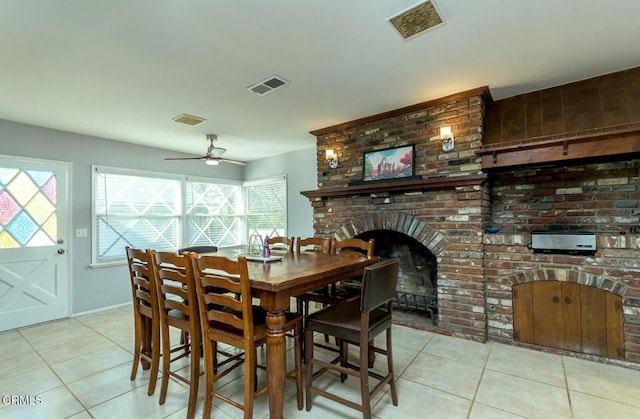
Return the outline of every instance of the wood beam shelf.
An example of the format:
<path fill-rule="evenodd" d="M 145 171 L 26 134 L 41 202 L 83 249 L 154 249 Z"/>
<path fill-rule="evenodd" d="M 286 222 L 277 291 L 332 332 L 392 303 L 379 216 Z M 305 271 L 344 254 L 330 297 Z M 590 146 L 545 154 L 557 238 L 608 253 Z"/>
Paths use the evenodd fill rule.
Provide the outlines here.
<path fill-rule="evenodd" d="M 396 193 L 441 190 L 454 189 L 461 186 L 469 186 L 482 185 L 487 179 L 487 174 L 474 174 L 471 175 L 440 177 L 412 180 L 377 181 L 366 184 L 347 186 L 341 186 L 321 188 L 316 190 L 303 191 L 300 193 L 312 201 L 332 198 L 349 196 L 388 193 Z"/>
<path fill-rule="evenodd" d="M 601 132 L 583 135 L 551 139 L 513 145 L 489 146 L 483 148 L 475 153 L 481 156 L 483 170 L 515 168 L 520 167 L 533 167 L 553 163 L 564 163 L 572 160 L 591 159 L 604 159 L 640 153 L 640 128 L 634 128 L 621 130 Z"/>

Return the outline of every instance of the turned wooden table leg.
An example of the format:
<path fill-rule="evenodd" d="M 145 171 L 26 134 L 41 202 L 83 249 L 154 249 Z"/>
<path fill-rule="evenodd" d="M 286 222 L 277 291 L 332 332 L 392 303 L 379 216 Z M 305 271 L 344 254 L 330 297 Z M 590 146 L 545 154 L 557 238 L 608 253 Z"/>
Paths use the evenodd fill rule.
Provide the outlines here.
<path fill-rule="evenodd" d="M 268 390 L 270 418 L 275 419 L 281 419 L 283 416 L 283 404 L 285 388 L 286 370 L 286 347 L 284 326 L 286 321 L 284 310 L 278 311 L 268 311 L 266 322 L 267 330 L 267 370 Z"/>

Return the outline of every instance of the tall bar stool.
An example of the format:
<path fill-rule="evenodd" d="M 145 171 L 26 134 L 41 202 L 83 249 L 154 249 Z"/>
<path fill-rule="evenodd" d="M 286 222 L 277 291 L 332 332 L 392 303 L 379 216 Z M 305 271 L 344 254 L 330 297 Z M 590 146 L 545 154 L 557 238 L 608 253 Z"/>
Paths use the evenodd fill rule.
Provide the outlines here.
<path fill-rule="evenodd" d="M 365 268 L 360 301 L 341 302 L 311 314 L 306 318 L 305 331 L 306 393 L 306 410 L 310 412 L 313 402 L 312 395 L 317 394 L 362 412 L 365 419 L 371 418 L 371 396 L 389 384 L 393 406 L 397 406 L 398 402 L 393 369 L 392 344 L 392 319 L 393 301 L 395 294 L 400 262 L 396 259 L 388 259 Z M 327 391 L 323 388 L 313 386 L 314 380 L 328 371 L 340 372 L 341 382 L 349 375 L 358 377 L 360 381 L 361 403 L 359 404 Z M 340 340 L 340 355 L 332 361 L 314 358 L 313 335 L 314 331 L 334 336 Z M 382 376 L 368 367 L 368 352 L 373 351 L 387 356 L 387 373 Z M 360 346 L 358 364 L 351 363 L 348 358 L 348 343 Z M 377 336 L 386 331 L 386 348 L 379 348 L 368 344 Z M 370 391 L 369 387 L 369 377 L 373 377 L 380 382 Z M 320 368 L 315 374 L 313 371 L 315 366 Z"/>
<path fill-rule="evenodd" d="M 150 262 L 150 255 L 146 250 L 131 248 L 127 246 L 126 251 L 133 302 L 134 324 L 134 356 L 130 379 L 135 380 L 139 364 L 142 363 L 144 370 L 151 368 L 148 389 L 148 395 L 153 395 L 156 387 L 161 353 L 160 340 L 159 311 L 155 280 Z"/>
<path fill-rule="evenodd" d="M 246 258 L 241 256 L 235 261 L 222 256 L 199 256 L 192 253 L 191 257 L 199 302 L 205 364 L 206 391 L 203 418 L 210 418 L 214 398 L 221 400 L 243 410 L 245 419 L 252 418 L 255 398 L 267 392 L 267 385 L 260 389 L 256 389 L 257 348 L 266 343 L 266 312 L 259 307 L 253 306 Z M 301 353 L 302 320 L 300 314 L 286 313 L 287 318 L 283 332 L 294 331 L 295 341 L 295 368 L 285 374 L 288 378 L 296 381 L 298 409 L 303 410 Z M 234 369 L 244 364 L 244 404 L 220 394 L 215 387 L 215 383 Z M 244 358 L 224 366 L 216 361 L 215 346 L 218 342 L 227 344 L 243 350 Z"/>
<path fill-rule="evenodd" d="M 159 401 L 161 405 L 165 403 L 168 388 L 169 378 L 181 381 L 189 386 L 189 397 L 187 413 L 187 418 L 193 418 L 195 413 L 200 372 L 201 336 L 199 314 L 193 274 L 188 251 L 183 255 L 170 252 L 157 252 L 151 249 L 150 253 L 156 280 L 156 289 L 158 296 L 163 353 L 161 391 Z M 171 364 L 190 355 L 189 376 L 180 372 L 179 368 L 172 370 Z M 178 329 L 181 333 L 181 342 L 172 346 L 170 328 Z"/>

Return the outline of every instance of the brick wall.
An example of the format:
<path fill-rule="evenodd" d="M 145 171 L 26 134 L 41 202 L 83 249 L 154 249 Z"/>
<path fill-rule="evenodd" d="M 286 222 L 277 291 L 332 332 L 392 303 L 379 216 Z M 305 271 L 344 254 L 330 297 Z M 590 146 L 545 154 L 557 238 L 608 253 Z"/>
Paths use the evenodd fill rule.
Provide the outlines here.
<path fill-rule="evenodd" d="M 493 339 L 510 342 L 513 338 L 512 286 L 526 281 L 555 280 L 576 282 L 612 292 L 623 297 L 625 360 L 640 362 L 640 235 L 630 233 L 630 227 L 640 222 L 640 159 L 625 162 L 587 165 L 551 169 L 523 170 L 505 173 L 492 177 L 491 210 L 492 223 L 502 229 L 498 234 L 485 236 L 485 263 L 488 316 L 488 337 Z M 596 233 L 598 251 L 592 256 L 534 254 L 528 247 L 531 230 L 560 230 L 580 229 Z"/>
<path fill-rule="evenodd" d="M 314 215 L 314 230 L 317 235 L 344 238 L 355 236 L 363 225 L 384 227 L 410 235 L 422 243 L 438 258 L 438 327 L 458 336 L 479 341 L 486 340 L 486 319 L 485 306 L 482 233 L 488 214 L 488 196 L 483 186 L 466 186 L 447 190 L 423 192 L 418 191 L 399 194 L 384 194 L 344 197 L 313 201 Z M 481 145 L 484 102 L 481 93 L 468 96 L 418 109 L 414 106 L 409 112 L 324 133 L 317 136 L 318 187 L 345 186 L 352 181 L 362 179 L 363 152 L 411 144 L 415 144 L 416 158 L 416 174 L 424 177 L 457 176 L 481 173 L 480 161 L 475 152 Z M 439 128 L 444 125 L 450 125 L 455 136 L 455 150 L 443 153 L 439 136 Z M 329 169 L 326 160 L 326 149 L 333 149 L 339 159 L 339 167 L 334 170 Z"/>
<path fill-rule="evenodd" d="M 413 236 L 437 257 L 438 307 L 438 331 L 477 341 L 492 339 L 513 343 L 512 285 L 533 280 L 567 280 L 597 287 L 621 296 L 623 300 L 626 360 L 640 364 L 640 235 L 630 233 L 630 226 L 640 224 L 639 159 L 624 162 L 514 171 L 490 175 L 487 184 L 452 188 L 443 190 L 312 199 L 316 235 L 343 238 L 352 237 L 370 227 L 391 229 Z M 422 177 L 457 176 L 481 173 L 480 161 L 474 152 L 482 146 L 483 131 L 484 95 L 476 93 L 472 95 L 463 95 L 419 108 L 413 105 L 409 111 L 317 131 L 318 187 L 346 186 L 352 181 L 362 179 L 362 157 L 364 152 L 409 144 L 416 145 L 416 173 Z M 597 235 L 598 251 L 593 257 L 535 254 L 528 248 L 531 230 L 574 229 L 594 231 Z M 439 126 L 451 125 L 455 136 L 455 151 L 444 153 L 437 137 Z M 333 149 L 339 157 L 339 168 L 329 169 L 325 157 L 326 149 Z M 499 234 L 484 234 L 484 228 L 489 225 L 501 227 Z"/>

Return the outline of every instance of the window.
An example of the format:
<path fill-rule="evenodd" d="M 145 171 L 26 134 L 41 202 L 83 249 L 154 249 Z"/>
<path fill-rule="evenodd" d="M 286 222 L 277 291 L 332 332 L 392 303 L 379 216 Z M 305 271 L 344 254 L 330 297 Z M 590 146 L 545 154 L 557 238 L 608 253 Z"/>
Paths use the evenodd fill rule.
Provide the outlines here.
<path fill-rule="evenodd" d="M 286 208 L 287 204 L 286 185 L 286 177 L 281 177 L 273 178 L 249 182 L 244 182 L 244 195 L 245 199 L 247 230 L 250 235 L 257 234 L 263 237 L 267 234 L 269 237 L 276 236 L 286 236 Z"/>
<path fill-rule="evenodd" d="M 286 177 L 247 182 L 244 186 L 239 182 L 208 179 L 192 179 L 182 176 L 94 166 L 92 179 L 93 185 L 93 266 L 124 261 L 124 246 L 173 251 L 181 247 L 199 245 L 214 245 L 220 247 L 238 246 L 247 243 L 250 234 L 286 235 Z"/>

